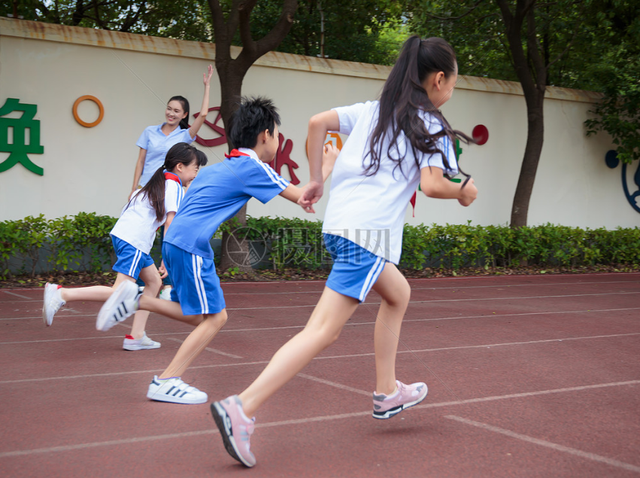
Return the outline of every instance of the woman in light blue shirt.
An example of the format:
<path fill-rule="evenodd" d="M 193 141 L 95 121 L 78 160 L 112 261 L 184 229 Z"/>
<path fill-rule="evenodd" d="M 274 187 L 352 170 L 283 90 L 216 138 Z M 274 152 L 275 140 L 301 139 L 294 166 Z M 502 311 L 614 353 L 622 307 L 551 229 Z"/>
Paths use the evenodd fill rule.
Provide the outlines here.
<path fill-rule="evenodd" d="M 154 173 L 164 162 L 167 151 L 174 145 L 180 142 L 189 143 L 193 142 L 208 113 L 209 103 L 210 80 L 212 76 L 213 68 L 210 64 L 207 73 L 203 74 L 204 84 L 204 94 L 200 113 L 189 128 L 188 122 L 190 110 L 188 100 L 181 96 L 175 96 L 170 99 L 165 110 L 165 122 L 160 125 L 149 126 L 145 129 L 136 143 L 140 150 L 134 174 L 134 178 L 130 196 L 140 187 L 145 185 Z"/>
<path fill-rule="evenodd" d="M 213 72 L 213 67 L 209 64 L 207 72 L 203 74 L 204 92 L 200 113 L 190 127 L 188 123 L 190 109 L 188 100 L 181 96 L 175 96 L 170 99 L 165 110 L 165 120 L 163 124 L 150 126 L 145 129 L 136 143 L 140 150 L 135 170 L 133 183 L 129 198 L 130 200 L 137 188 L 144 187 L 153 175 L 164 163 L 167 152 L 174 145 L 182 142 L 190 144 L 195 140 L 197 133 L 206 119 L 209 107 L 210 80 Z M 169 298 L 171 282 L 167 275 L 163 280 L 164 287 L 161 293 L 162 298 Z M 162 245 L 165 229 L 162 225 L 160 232 L 160 248 Z M 138 283 L 139 287 L 143 285 L 142 281 Z M 161 267 L 161 273 L 166 272 Z"/>

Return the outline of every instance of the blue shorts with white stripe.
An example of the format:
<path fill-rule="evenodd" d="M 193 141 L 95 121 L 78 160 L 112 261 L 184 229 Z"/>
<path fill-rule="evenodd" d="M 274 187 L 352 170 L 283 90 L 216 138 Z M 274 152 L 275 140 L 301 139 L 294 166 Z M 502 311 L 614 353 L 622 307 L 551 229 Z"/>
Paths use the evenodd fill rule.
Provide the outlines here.
<path fill-rule="evenodd" d="M 162 249 L 164 263 L 173 283 L 173 288 L 171 294 L 171 299 L 180 303 L 183 314 L 187 315 L 214 314 L 222 311 L 226 306 L 219 278 L 216 273 L 214 261 L 188 252 L 172 244 L 164 242 Z"/>
<path fill-rule="evenodd" d="M 113 246 L 117 256 L 117 260 L 112 269 L 117 272 L 124 274 L 137 280 L 141 270 L 154 264 L 154 262 L 150 255 L 145 253 L 123 240 L 115 236 L 111 236 Z"/>
<path fill-rule="evenodd" d="M 387 261 L 381 257 L 377 256 L 351 241 L 340 236 L 324 234 L 325 247 L 330 254 L 334 263 L 326 284 L 331 289 L 346 296 L 355 298 L 361 302 L 364 302 L 368 293 L 377 280 Z"/>

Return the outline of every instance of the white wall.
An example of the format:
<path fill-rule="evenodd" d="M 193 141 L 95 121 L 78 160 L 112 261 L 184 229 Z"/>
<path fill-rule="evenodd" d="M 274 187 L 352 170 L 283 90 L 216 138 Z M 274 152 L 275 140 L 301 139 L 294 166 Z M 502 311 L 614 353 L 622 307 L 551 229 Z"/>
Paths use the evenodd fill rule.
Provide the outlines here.
<path fill-rule="evenodd" d="M 190 99 L 192 113 L 198 111 L 202 100 L 202 74 L 215 57 L 214 45 L 0 18 L 0 107 L 8 97 L 37 106 L 44 155 L 30 154 L 31 161 L 44 168 L 44 176 L 38 176 L 18 165 L 0 175 L 0 219 L 15 219 L 42 213 L 50 219 L 83 211 L 117 216 L 129 193 L 138 152 L 135 141 L 146 126 L 163 122 L 165 101 L 178 93 Z M 548 223 L 594 228 L 634 227 L 640 224 L 640 217 L 628 203 L 622 191 L 620 167 L 613 171 L 605 166 L 604 155 L 613 146 L 606 134 L 586 138 L 583 123 L 597 94 L 550 87 L 545 104 L 545 142 L 529 212 L 529 225 Z M 408 223 L 440 223 L 507 224 L 526 140 L 526 110 L 519 84 L 462 76 L 452 99 L 442 109 L 454 128 L 470 133 L 476 124 L 486 124 L 491 135 L 486 146 L 463 146 L 462 167 L 473 176 L 480 191 L 478 200 L 469 208 L 461 208 L 456 201 L 436 201 L 419 194 L 415 215 L 407 208 Z M 283 135 L 294 142 L 292 157 L 300 166 L 295 172 L 304 184 L 309 174 L 304 147 L 309 116 L 329 108 L 377 98 L 390 68 L 269 52 L 251 68 L 243 84 L 243 94 L 270 96 L 281 109 Z M 73 120 L 72 105 L 82 95 L 94 95 L 105 105 L 104 121 L 92 128 L 85 128 Z M 278 197 L 265 206 L 253 199 L 249 204 L 248 214 L 312 218 L 296 206 Z M 97 109 L 91 102 L 83 102 L 78 112 L 86 122 L 97 118 Z M 227 147 L 207 148 L 198 146 L 206 152 L 212 164 L 222 160 Z M 220 106 L 220 94 L 216 74 L 212 79 L 210 106 Z M 216 136 L 206 125 L 199 133 L 204 139 Z M 325 197 L 316 216 L 321 219 L 324 211 Z M 10 153 L 0 152 L 1 163 Z"/>

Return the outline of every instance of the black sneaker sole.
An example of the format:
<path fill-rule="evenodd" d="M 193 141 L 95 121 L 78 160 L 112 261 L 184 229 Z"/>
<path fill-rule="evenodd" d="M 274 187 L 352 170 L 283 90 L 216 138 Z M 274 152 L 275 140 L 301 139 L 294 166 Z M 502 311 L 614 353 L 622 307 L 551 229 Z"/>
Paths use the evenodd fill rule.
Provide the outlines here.
<path fill-rule="evenodd" d="M 227 412 L 215 401 L 210 407 L 212 416 L 217 426 L 222 437 L 225 448 L 229 455 L 239 462 L 248 467 L 252 465 L 247 465 L 239 456 L 234 447 L 227 432 L 225 422 L 225 417 L 228 417 Z"/>

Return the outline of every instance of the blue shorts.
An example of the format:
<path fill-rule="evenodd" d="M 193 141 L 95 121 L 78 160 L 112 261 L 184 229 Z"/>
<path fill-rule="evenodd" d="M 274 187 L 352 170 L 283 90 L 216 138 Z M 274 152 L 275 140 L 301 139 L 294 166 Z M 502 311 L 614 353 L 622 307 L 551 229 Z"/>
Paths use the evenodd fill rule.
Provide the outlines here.
<path fill-rule="evenodd" d="M 112 269 L 117 272 L 124 274 L 135 279 L 138 279 L 141 269 L 154 265 L 154 262 L 150 255 L 145 253 L 123 240 L 115 236 L 112 236 L 112 243 L 117 256 L 117 260 Z"/>
<path fill-rule="evenodd" d="M 226 306 L 219 279 L 216 273 L 214 261 L 188 252 L 165 241 L 162 248 L 162 253 L 165 266 L 173 282 L 173 287 L 171 293 L 171 300 L 180 303 L 183 314 L 188 315 L 213 314 L 221 312 Z"/>
<path fill-rule="evenodd" d="M 331 256 L 334 263 L 326 284 L 329 288 L 341 294 L 364 302 L 365 298 L 383 270 L 387 261 L 381 257 L 377 256 L 351 241 L 340 236 L 324 234 L 325 247 Z"/>

